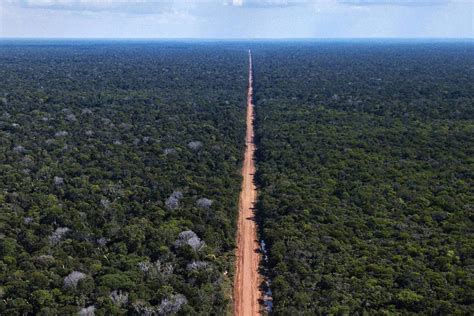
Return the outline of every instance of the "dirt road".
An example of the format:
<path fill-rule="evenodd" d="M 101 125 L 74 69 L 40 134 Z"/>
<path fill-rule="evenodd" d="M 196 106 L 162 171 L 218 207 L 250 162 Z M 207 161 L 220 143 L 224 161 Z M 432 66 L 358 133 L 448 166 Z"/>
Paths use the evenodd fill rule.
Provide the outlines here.
<path fill-rule="evenodd" d="M 254 182 L 255 165 L 254 160 L 255 145 L 253 139 L 254 135 L 253 120 L 253 90 L 252 57 L 249 49 L 249 72 L 247 100 L 246 133 L 246 147 L 242 171 L 243 179 L 239 203 L 239 214 L 237 238 L 237 249 L 236 274 L 234 282 L 234 315 L 259 315 L 259 303 L 260 295 L 259 284 L 260 280 L 258 270 L 260 257 L 257 236 L 256 224 L 254 218 L 253 207 L 256 200 L 256 188 Z"/>

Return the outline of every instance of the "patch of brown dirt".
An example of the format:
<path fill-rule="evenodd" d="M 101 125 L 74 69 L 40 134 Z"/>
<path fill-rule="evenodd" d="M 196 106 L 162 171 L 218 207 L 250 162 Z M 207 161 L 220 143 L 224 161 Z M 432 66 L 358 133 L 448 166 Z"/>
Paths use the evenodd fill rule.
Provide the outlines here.
<path fill-rule="evenodd" d="M 261 295 L 259 288 L 260 277 L 258 272 L 260 257 L 259 246 L 257 238 L 257 229 L 255 221 L 253 208 L 256 201 L 257 194 L 254 182 L 255 164 L 254 160 L 255 146 L 254 140 L 253 89 L 252 56 L 249 50 L 249 73 L 247 99 L 246 132 L 246 147 L 242 171 L 243 180 L 241 190 L 239 204 L 239 215 L 237 236 L 236 267 L 236 274 L 234 282 L 234 315 L 258 315 L 260 307 L 259 302 Z"/>

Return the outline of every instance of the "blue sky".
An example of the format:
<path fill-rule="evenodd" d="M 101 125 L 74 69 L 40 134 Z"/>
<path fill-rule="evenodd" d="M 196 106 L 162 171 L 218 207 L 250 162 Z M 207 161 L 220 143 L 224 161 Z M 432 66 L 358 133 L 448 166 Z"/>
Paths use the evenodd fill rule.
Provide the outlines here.
<path fill-rule="evenodd" d="M 474 0 L 0 0 L 0 37 L 17 37 L 40 38 L 62 37 L 73 38 L 349 38 L 384 37 L 421 38 L 425 37 L 454 38 L 473 38 Z"/>

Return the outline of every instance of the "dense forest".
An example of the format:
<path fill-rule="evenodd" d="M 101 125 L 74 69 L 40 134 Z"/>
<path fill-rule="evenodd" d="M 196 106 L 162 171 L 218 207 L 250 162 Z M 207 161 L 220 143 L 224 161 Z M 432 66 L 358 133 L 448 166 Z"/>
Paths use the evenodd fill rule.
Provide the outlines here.
<path fill-rule="evenodd" d="M 12 42 L 0 45 L 0 224 L 0 315 L 71 315 L 161 314 L 224 314 L 230 307 L 238 195 L 241 181 L 240 170 L 245 131 L 245 95 L 247 79 L 247 51 L 212 43 L 67 42 Z"/>
<path fill-rule="evenodd" d="M 474 174 L 474 44 L 459 42 L 366 42 L 340 42 L 269 43 L 253 44 L 257 140 L 257 177 L 260 198 L 257 207 L 261 233 L 269 249 L 267 269 L 271 284 L 275 315 L 395 314 L 470 315 L 474 314 L 474 195 L 472 190 Z"/>
<path fill-rule="evenodd" d="M 3 41 L 0 47 L 0 284 L 0 315 L 65 315 L 223 315 L 231 312 L 236 224 L 244 145 L 248 47 L 253 52 L 258 201 L 256 212 L 261 237 L 268 248 L 268 259 L 262 268 L 271 284 L 274 315 L 417 314 L 474 314 L 474 58 L 473 42 L 348 41 L 238 42 Z"/>

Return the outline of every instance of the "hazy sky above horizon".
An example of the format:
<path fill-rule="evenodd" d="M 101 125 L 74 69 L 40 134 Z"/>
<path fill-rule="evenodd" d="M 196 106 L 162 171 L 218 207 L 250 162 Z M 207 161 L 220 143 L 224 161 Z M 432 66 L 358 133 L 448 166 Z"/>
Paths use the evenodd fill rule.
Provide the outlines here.
<path fill-rule="evenodd" d="M 473 22 L 474 0 L 163 0 L 0 0 L 0 37 L 17 37 L 40 38 L 62 37 L 73 38 L 315 38 L 392 37 L 410 38 L 414 37 L 473 38 Z"/>

